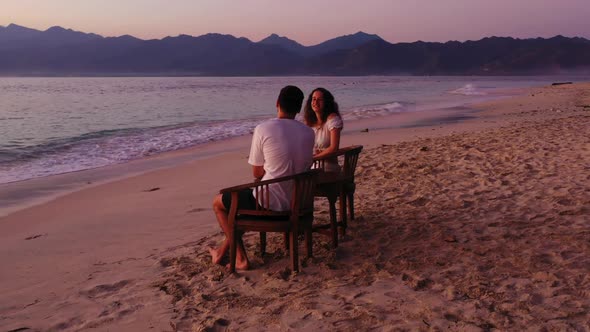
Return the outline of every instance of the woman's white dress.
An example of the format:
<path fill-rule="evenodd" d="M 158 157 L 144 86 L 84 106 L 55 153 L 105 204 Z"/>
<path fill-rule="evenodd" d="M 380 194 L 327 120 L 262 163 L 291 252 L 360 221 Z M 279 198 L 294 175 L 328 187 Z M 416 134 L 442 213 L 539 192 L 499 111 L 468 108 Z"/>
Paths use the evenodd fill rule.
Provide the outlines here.
<path fill-rule="evenodd" d="M 340 116 L 334 114 L 329 116 L 326 122 L 321 126 L 313 127 L 315 134 L 315 141 L 314 150 L 320 152 L 324 150 L 330 146 L 330 131 L 336 128 L 341 130 L 343 127 L 343 122 Z M 326 162 L 324 170 L 330 172 L 340 172 L 340 165 L 339 167 L 336 157 L 334 160 L 330 160 Z"/>

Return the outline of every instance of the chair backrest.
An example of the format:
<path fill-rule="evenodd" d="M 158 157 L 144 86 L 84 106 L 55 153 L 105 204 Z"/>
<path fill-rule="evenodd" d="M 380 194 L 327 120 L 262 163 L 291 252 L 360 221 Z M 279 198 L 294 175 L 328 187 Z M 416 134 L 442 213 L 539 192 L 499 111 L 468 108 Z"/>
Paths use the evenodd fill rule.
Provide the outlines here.
<path fill-rule="evenodd" d="M 345 177 L 354 178 L 354 175 L 358 161 L 359 155 L 363 148 L 363 146 L 351 146 L 343 149 L 345 151 L 344 155 L 345 155 L 344 159 L 343 172 Z"/>
<path fill-rule="evenodd" d="M 342 175 L 347 178 L 354 178 L 354 175 L 358 161 L 359 155 L 363 148 L 360 144 L 355 146 L 350 146 L 342 148 L 320 159 L 315 159 L 313 167 L 317 169 L 325 170 L 325 166 L 327 161 L 331 159 L 338 158 L 344 156 L 344 160 L 342 166 Z"/>
<path fill-rule="evenodd" d="M 315 159 L 313 162 L 312 168 L 315 169 L 323 170 L 325 169 L 326 159 Z"/>
<path fill-rule="evenodd" d="M 292 194 L 291 207 L 292 212 L 298 211 L 299 216 L 313 213 L 314 195 L 316 187 L 318 175 L 320 171 L 315 169 L 306 172 L 297 174 L 294 180 L 294 185 Z"/>
<path fill-rule="evenodd" d="M 269 211 L 270 209 L 269 204 L 270 206 L 270 183 L 261 183 L 252 188 L 257 201 L 256 210 L 258 210 Z"/>
<path fill-rule="evenodd" d="M 255 194 L 257 199 L 257 203 L 254 210 L 246 210 L 244 209 L 236 210 L 239 214 L 273 216 L 283 216 L 291 214 L 292 211 L 299 211 L 299 215 L 306 214 L 313 212 L 313 202 L 314 192 L 317 182 L 317 178 L 320 170 L 313 169 L 308 171 L 288 176 L 245 184 L 227 188 L 220 190 L 220 193 L 231 193 L 232 197 L 232 203 L 238 199 L 238 191 L 245 189 L 251 189 Z M 273 185 L 280 185 L 286 183 L 290 183 L 291 199 L 290 211 L 274 211 L 270 210 L 270 190 Z"/>

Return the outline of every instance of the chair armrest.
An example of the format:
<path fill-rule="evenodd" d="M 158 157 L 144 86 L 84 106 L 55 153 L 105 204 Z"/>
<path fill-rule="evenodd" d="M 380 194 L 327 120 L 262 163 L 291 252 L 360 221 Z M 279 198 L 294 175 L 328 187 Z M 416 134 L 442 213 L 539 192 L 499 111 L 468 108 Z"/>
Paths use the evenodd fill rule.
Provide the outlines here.
<path fill-rule="evenodd" d="M 220 192 L 221 194 L 233 192 L 256 187 L 260 187 L 266 185 L 274 183 L 287 181 L 295 179 L 299 174 L 295 174 L 293 175 L 287 176 L 261 181 L 256 181 L 249 183 L 239 185 L 225 188 L 221 189 Z M 319 170 L 317 171 L 313 170 L 313 172 L 319 172 Z M 305 171 L 308 172 L 310 171 Z"/>
<path fill-rule="evenodd" d="M 348 151 L 360 148 L 362 149 L 362 146 L 358 145 L 354 145 L 356 146 L 349 146 L 341 148 L 338 150 L 318 158 L 316 157 L 313 158 L 314 162 L 316 161 L 333 158 L 336 157 L 346 154 Z"/>
<path fill-rule="evenodd" d="M 359 145 L 354 146 L 350 146 L 342 148 L 336 151 L 318 158 L 314 158 L 313 164 L 314 168 L 324 170 L 326 169 L 326 165 L 330 162 L 331 159 L 338 159 L 343 156 L 343 163 L 341 164 L 342 168 L 340 173 L 342 173 L 342 180 L 345 180 L 345 178 L 353 179 L 359 154 L 362 150 L 363 146 Z M 325 180 L 320 180 L 320 183 L 323 182 L 328 179 L 323 179 Z"/>
<path fill-rule="evenodd" d="M 340 149 L 338 150 L 322 156 L 323 157 L 314 157 L 313 159 L 314 163 L 318 161 L 329 159 L 343 155 L 346 152 L 342 149 Z"/>

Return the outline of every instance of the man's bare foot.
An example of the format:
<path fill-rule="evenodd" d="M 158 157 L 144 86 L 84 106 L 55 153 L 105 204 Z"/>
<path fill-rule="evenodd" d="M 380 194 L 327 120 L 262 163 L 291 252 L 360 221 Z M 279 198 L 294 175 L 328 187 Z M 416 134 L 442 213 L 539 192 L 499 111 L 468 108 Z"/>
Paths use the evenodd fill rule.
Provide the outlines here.
<path fill-rule="evenodd" d="M 222 251 L 221 253 L 219 249 L 212 248 L 209 248 L 209 252 L 212 257 L 212 262 L 215 264 L 220 264 L 223 258 L 224 253 Z"/>
<path fill-rule="evenodd" d="M 236 270 L 249 270 L 250 266 L 249 265 L 249 261 L 247 260 L 245 261 L 236 261 Z M 227 268 L 229 269 L 230 268 L 230 264 L 227 264 L 226 267 Z"/>

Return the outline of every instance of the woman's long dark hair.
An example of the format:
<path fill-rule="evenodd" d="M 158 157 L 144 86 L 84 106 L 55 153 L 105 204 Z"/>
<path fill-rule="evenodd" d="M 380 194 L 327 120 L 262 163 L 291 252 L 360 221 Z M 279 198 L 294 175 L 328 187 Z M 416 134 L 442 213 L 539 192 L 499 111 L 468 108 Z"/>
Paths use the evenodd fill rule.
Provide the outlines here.
<path fill-rule="evenodd" d="M 339 115 L 339 109 L 338 105 L 335 101 L 334 97 L 329 91 L 322 87 L 318 87 L 312 91 L 309 95 L 304 108 L 304 119 L 305 123 L 309 126 L 313 126 L 317 124 L 318 120 L 315 113 L 311 107 L 312 103 L 312 97 L 315 92 L 320 91 L 324 100 L 324 106 L 322 114 L 322 123 L 326 122 L 329 115 L 333 113 Z"/>

